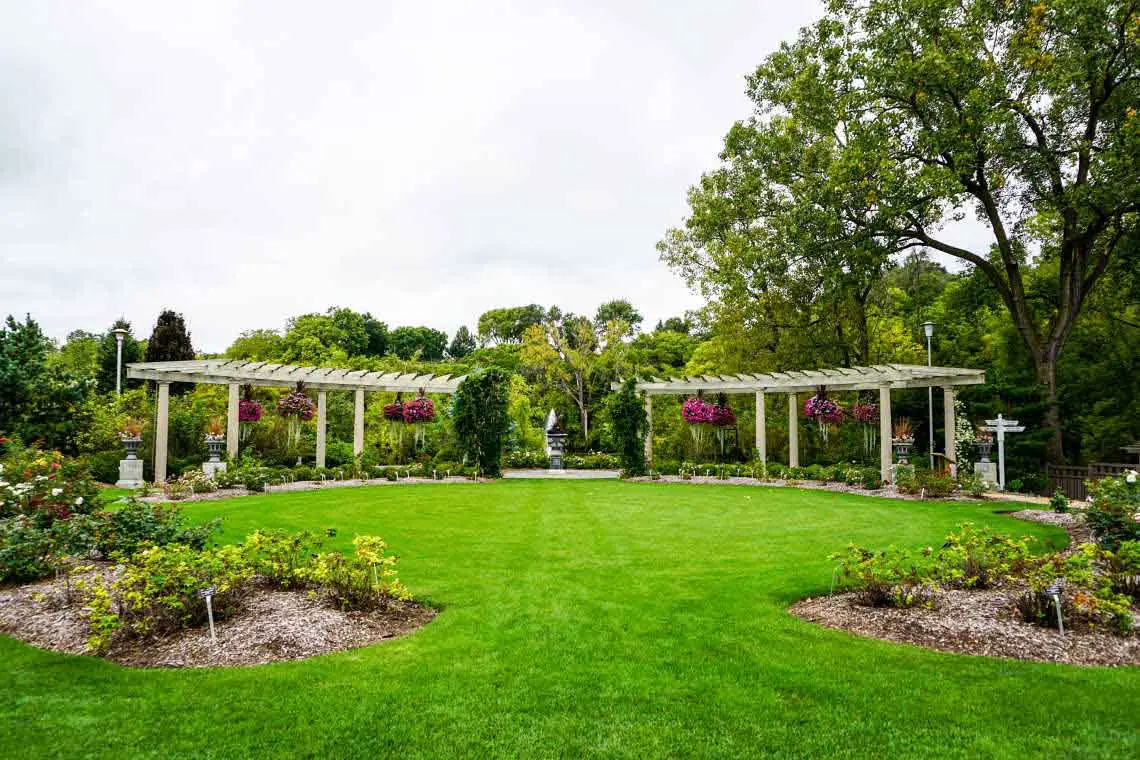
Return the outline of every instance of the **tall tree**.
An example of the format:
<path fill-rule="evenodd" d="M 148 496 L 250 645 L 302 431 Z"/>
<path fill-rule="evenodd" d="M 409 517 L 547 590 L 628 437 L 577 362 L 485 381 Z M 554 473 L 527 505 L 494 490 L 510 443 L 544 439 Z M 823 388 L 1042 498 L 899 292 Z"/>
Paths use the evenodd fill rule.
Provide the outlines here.
<path fill-rule="evenodd" d="M 480 315 L 477 326 L 480 340 L 483 344 L 514 344 L 521 343 L 527 328 L 542 323 L 547 311 L 537 303 L 523 306 L 498 308 L 489 310 Z"/>
<path fill-rule="evenodd" d="M 427 361 L 442 361 L 448 343 L 446 333 L 426 326 L 404 326 L 392 330 L 388 336 L 388 341 L 391 352 L 402 359 L 410 359 L 418 354 L 420 359 Z"/>
<path fill-rule="evenodd" d="M 818 236 L 817 247 L 872 244 L 893 252 L 923 246 L 958 258 L 983 272 L 1002 300 L 1031 358 L 1050 409 L 1044 422 L 1053 430 L 1048 455 L 1053 462 L 1062 459 L 1061 408 L 1057 385 L 1058 358 L 1088 297 L 1123 249 L 1137 246 L 1140 177 L 1140 12 L 1136 0 L 1093 0 L 1049 3 L 1036 0 L 830 0 L 826 17 L 767 59 L 748 80 L 756 115 L 731 130 L 725 149 L 769 212 L 787 221 L 805 220 Z M 990 233 L 990 246 L 974 250 L 945 235 L 944 223 L 971 210 Z M 1032 256 L 1056 266 L 1051 289 L 1041 292 L 1028 290 L 1023 269 Z"/>
<path fill-rule="evenodd" d="M 467 327 L 464 325 L 459 327 L 452 340 L 447 350 L 448 356 L 453 359 L 460 359 L 465 357 L 472 353 L 476 348 L 476 340 Z"/>
<path fill-rule="evenodd" d="M 112 325 L 99 339 L 98 352 L 97 389 L 103 393 L 114 391 L 116 383 L 116 374 L 118 359 L 117 339 L 114 330 L 121 329 L 126 331 L 123 337 L 122 362 L 124 367 L 129 363 L 143 361 L 143 349 L 133 335 L 131 324 L 121 316 Z M 141 381 L 127 380 L 124 368 L 122 378 L 123 387 L 140 387 Z"/>
<path fill-rule="evenodd" d="M 616 299 L 600 304 L 596 310 L 594 320 L 596 326 L 603 327 L 606 323 L 617 320 L 625 322 L 628 326 L 630 333 L 634 334 L 640 331 L 640 326 L 643 321 L 643 317 L 629 301 L 624 299 Z"/>
<path fill-rule="evenodd" d="M 150 362 L 193 360 L 196 356 L 182 315 L 168 309 L 160 313 L 145 350 L 145 361 Z M 191 391 L 194 384 L 186 383 L 172 383 L 170 391 L 175 394 L 182 394 Z"/>
<path fill-rule="evenodd" d="M 624 340 L 631 332 L 628 324 L 620 320 L 614 320 L 599 326 L 587 317 L 565 314 L 556 308 L 551 308 L 542 324 L 531 326 L 525 333 L 521 356 L 522 366 L 538 375 L 547 385 L 569 398 L 577 408 L 584 442 L 588 444 L 590 432 L 590 415 L 594 400 L 606 393 L 608 383 L 624 366 L 627 347 Z"/>
<path fill-rule="evenodd" d="M 283 338 L 277 330 L 266 329 L 243 330 L 226 351 L 227 358 L 240 360 L 257 361 L 266 361 L 277 358 L 281 353 L 283 346 Z"/>

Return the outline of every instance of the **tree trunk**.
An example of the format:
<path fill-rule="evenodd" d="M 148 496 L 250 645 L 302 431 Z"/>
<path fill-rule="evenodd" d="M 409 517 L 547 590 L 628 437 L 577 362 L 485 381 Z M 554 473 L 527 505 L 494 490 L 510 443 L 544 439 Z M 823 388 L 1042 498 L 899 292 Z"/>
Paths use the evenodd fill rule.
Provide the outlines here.
<path fill-rule="evenodd" d="M 1044 422 L 1045 427 L 1052 429 L 1046 448 L 1046 461 L 1051 464 L 1064 464 L 1061 408 L 1057 388 L 1057 362 L 1056 351 L 1047 349 L 1035 357 L 1037 382 L 1045 388 L 1047 407 Z"/>

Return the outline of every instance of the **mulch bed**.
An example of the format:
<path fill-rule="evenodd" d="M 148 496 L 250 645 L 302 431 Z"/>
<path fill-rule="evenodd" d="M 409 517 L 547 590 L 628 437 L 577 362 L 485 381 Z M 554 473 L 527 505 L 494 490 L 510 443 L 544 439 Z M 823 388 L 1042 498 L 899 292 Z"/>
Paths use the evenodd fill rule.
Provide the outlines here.
<path fill-rule="evenodd" d="M 859 604 L 857 592 L 805 599 L 792 606 L 790 612 L 801 619 L 827 627 L 860 635 L 948 652 L 1084 665 L 1115 666 L 1140 664 L 1140 635 L 1120 636 L 1102 631 L 1068 631 L 1064 637 L 1056 630 L 1023 622 L 1016 614 L 1012 599 L 1019 589 L 998 589 L 983 591 L 944 590 L 937 592 L 934 609 L 871 607 Z M 1061 527 L 1068 531 L 1072 539 L 1069 549 L 1092 539 L 1081 515 L 1071 513 L 1061 514 L 1040 510 L 1024 510 L 1011 516 Z"/>
<path fill-rule="evenodd" d="M 211 642 L 208 627 L 184 630 L 162 637 L 128 640 L 113 647 L 104 658 L 132 667 L 201 667 L 254 665 L 305 658 L 361 647 L 410 634 L 433 619 L 437 611 L 413 602 L 393 602 L 387 609 L 370 612 L 343 612 L 326 606 L 303 591 L 283 591 L 255 585 L 237 614 L 216 623 L 217 643 Z M 90 634 L 81 603 L 65 603 L 63 581 L 49 580 L 0 590 L 0 632 L 40 648 L 72 654 L 87 654 L 86 640 Z M 115 573 L 111 565 L 101 564 L 92 572 L 106 575 Z"/>

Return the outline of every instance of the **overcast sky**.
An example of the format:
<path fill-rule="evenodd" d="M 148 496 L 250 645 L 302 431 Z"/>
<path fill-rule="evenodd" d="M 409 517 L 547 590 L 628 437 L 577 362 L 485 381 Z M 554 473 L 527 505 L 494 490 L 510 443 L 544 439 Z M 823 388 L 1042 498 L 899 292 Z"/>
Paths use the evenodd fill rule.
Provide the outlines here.
<path fill-rule="evenodd" d="M 658 258 L 654 244 L 685 215 L 685 190 L 715 164 L 722 137 L 734 121 L 750 114 L 743 79 L 765 55 L 820 13 L 817 3 L 768 0 L 709 2 L 381 2 L 106 2 L 37 0 L 7 3 L 0 26 L 0 314 L 29 312 L 57 339 L 73 329 L 103 330 L 122 312 L 143 338 L 164 306 L 184 313 L 198 350 L 221 351 L 243 328 L 280 327 L 289 315 L 341 305 L 369 311 L 390 324 L 426 324 L 452 333 L 490 307 L 535 302 L 588 312 L 604 299 L 627 297 L 653 322 L 699 304 Z"/>

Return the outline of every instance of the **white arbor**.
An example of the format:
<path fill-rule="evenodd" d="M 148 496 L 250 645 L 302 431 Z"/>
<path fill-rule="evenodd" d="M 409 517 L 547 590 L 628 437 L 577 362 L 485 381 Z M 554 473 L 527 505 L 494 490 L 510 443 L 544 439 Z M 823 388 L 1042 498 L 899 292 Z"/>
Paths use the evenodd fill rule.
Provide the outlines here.
<path fill-rule="evenodd" d="M 647 461 L 652 458 L 652 396 L 690 394 L 700 391 L 731 394 L 754 393 L 757 416 L 755 448 L 761 461 L 767 461 L 767 449 L 765 425 L 766 393 L 788 393 L 789 447 L 789 466 L 799 466 L 798 426 L 800 410 L 796 394 L 813 390 L 821 384 L 834 391 L 878 390 L 880 422 L 880 468 L 883 481 L 891 480 L 892 447 L 891 389 L 901 389 L 942 387 L 944 396 L 945 455 L 953 470 L 956 466 L 954 434 L 954 393 L 957 386 L 985 384 L 985 370 L 919 365 L 888 364 L 874 366 L 748 374 L 669 378 L 656 378 L 636 383 L 636 389 L 646 394 L 646 409 L 649 422 L 645 443 Z M 621 383 L 613 383 L 613 389 L 618 389 Z"/>
<path fill-rule="evenodd" d="M 353 447 L 354 456 L 361 456 L 364 446 L 364 401 L 366 391 L 397 392 L 455 393 L 464 377 L 438 376 L 429 374 L 372 372 L 330 368 L 320 368 L 218 359 L 184 361 L 137 363 L 127 364 L 128 378 L 155 381 L 158 387 L 154 466 L 154 482 L 165 482 L 169 425 L 169 387 L 172 382 L 217 384 L 228 385 L 227 429 L 226 434 L 227 452 L 231 458 L 238 454 L 239 409 L 240 385 L 264 387 L 294 387 L 299 381 L 317 392 L 317 415 L 316 465 L 321 468 L 325 465 L 326 435 L 326 392 L 331 391 L 353 391 L 355 400 Z"/>

